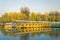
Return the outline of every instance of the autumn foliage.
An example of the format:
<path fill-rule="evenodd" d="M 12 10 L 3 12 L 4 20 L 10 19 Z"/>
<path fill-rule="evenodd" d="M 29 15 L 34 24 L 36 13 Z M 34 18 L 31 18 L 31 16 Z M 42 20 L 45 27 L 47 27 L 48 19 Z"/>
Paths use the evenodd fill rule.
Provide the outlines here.
<path fill-rule="evenodd" d="M 27 7 L 23 7 L 25 8 L 21 8 L 21 12 L 5 12 L 0 18 L 0 22 L 12 22 L 16 20 L 23 20 L 36 21 L 51 21 L 56 22 L 60 22 L 60 12 L 56 11 L 54 11 L 47 13 L 44 14 L 40 13 L 36 12 L 38 13 L 34 12 L 30 12 L 29 8 Z"/>

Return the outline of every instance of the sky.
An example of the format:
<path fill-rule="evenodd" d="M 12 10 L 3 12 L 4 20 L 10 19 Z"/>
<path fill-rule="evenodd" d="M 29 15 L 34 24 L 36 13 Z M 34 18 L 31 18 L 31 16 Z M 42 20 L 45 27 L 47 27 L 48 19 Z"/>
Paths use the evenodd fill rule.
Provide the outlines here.
<path fill-rule="evenodd" d="M 4 12 L 16 12 L 14 11 L 19 12 L 20 10 L 20 8 L 25 6 L 29 8 L 31 12 L 34 11 L 35 12 L 39 12 L 43 14 L 47 12 L 53 11 L 57 11 L 55 10 L 60 11 L 60 0 L 0 0 L 0 16 L 4 14 Z"/>

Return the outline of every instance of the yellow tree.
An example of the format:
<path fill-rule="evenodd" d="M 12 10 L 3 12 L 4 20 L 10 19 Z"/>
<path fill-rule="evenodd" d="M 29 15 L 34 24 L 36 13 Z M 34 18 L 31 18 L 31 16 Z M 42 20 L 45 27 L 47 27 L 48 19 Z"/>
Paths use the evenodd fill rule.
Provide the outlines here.
<path fill-rule="evenodd" d="M 48 21 L 49 19 L 49 14 L 47 13 L 45 13 L 44 16 L 45 21 Z"/>
<path fill-rule="evenodd" d="M 9 22 L 10 20 L 9 19 L 9 15 L 6 11 L 3 16 L 2 14 L 2 22 Z"/>
<path fill-rule="evenodd" d="M 36 15 L 33 11 L 29 17 L 29 20 L 34 21 L 36 21 Z"/>
<path fill-rule="evenodd" d="M 42 20 L 41 15 L 42 14 L 38 13 L 36 15 L 36 21 L 41 21 Z"/>
<path fill-rule="evenodd" d="M 0 22 L 2 22 L 1 16 L 0 18 Z"/>
<path fill-rule="evenodd" d="M 10 21 L 14 22 L 12 21 L 17 20 L 17 12 L 10 12 L 9 16 L 10 14 Z"/>
<path fill-rule="evenodd" d="M 26 20 L 27 18 L 26 14 L 22 13 L 18 13 L 17 18 L 17 20 Z"/>

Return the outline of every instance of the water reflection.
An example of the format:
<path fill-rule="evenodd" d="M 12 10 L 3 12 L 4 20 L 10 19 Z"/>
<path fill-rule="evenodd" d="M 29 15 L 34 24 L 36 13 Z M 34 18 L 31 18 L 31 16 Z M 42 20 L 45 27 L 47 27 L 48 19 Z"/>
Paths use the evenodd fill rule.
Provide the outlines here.
<path fill-rule="evenodd" d="M 22 35 L 24 36 L 20 36 L 20 40 L 29 40 L 29 34 L 27 33 L 25 34 Z"/>
<path fill-rule="evenodd" d="M 37 39 L 35 39 L 35 36 L 36 38 L 41 37 L 39 39 L 41 39 L 41 38 L 44 35 L 43 39 L 44 38 L 47 37 L 47 39 L 46 40 L 48 39 L 48 37 L 52 40 L 52 39 L 55 40 L 55 39 L 60 40 L 60 31 L 59 31 L 60 29 L 57 29 L 56 28 L 51 30 L 51 31 L 48 32 L 47 30 L 46 32 L 33 32 L 33 33 L 16 33 L 16 32 L 8 32 L 8 31 L 6 31 L 5 29 L 0 27 L 0 31 L 4 36 L 19 37 L 19 40 L 32 40 L 32 38 L 34 38 L 34 40 L 37 40 Z M 53 38 L 54 38 L 54 39 Z M 58 39 L 57 39 L 58 38 Z"/>

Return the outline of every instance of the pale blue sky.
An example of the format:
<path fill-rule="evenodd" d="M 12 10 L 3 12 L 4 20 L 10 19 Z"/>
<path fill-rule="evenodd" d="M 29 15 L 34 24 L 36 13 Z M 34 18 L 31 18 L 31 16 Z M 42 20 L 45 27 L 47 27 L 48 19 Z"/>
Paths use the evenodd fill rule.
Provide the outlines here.
<path fill-rule="evenodd" d="M 13 12 L 14 11 L 19 12 L 21 7 L 26 6 L 30 8 L 30 11 L 41 12 L 42 13 L 49 12 L 54 10 L 55 12 L 55 10 L 60 11 L 60 0 L 0 0 L 0 15 L 1 15 L 5 12 Z"/>

